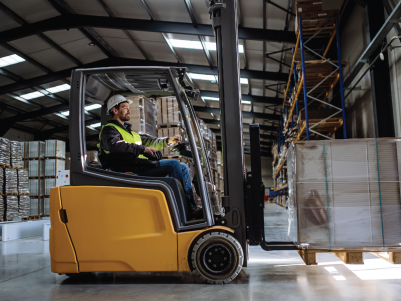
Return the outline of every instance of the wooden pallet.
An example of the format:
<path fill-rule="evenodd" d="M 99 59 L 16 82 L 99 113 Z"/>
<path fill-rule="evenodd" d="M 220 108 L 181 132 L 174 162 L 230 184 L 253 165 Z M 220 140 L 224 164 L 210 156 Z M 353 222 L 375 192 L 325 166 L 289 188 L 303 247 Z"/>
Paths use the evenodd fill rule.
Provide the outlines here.
<path fill-rule="evenodd" d="M 31 220 L 37 220 L 41 219 L 41 216 L 39 215 L 30 215 L 28 219 Z"/>
<path fill-rule="evenodd" d="M 314 265 L 318 264 L 317 255 L 319 253 L 331 253 L 333 254 L 346 264 L 364 264 L 364 253 L 368 253 L 370 251 L 354 250 L 346 250 L 348 251 L 341 250 L 337 250 L 329 252 L 328 250 L 298 250 L 298 253 L 304 261 L 306 265 Z M 394 264 L 401 264 L 401 252 L 370 252 L 371 253 Z"/>
<path fill-rule="evenodd" d="M 11 165 L 8 165 L 0 164 L 0 167 L 5 168 L 11 168 Z"/>

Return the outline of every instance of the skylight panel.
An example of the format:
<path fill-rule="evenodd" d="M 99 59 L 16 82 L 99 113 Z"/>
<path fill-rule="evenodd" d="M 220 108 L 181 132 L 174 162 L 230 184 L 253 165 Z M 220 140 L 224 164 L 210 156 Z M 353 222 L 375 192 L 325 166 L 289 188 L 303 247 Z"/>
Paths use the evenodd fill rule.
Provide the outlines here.
<path fill-rule="evenodd" d="M 101 126 L 101 122 L 93 124 L 92 123 L 91 127 L 96 128 Z"/>
<path fill-rule="evenodd" d="M 203 49 L 202 45 L 200 41 L 185 40 L 175 39 L 168 39 L 168 40 L 172 46 L 177 48 L 196 49 L 201 50 Z M 205 43 L 207 50 L 212 51 L 216 51 L 216 43 L 210 42 L 205 42 Z M 244 49 L 243 45 L 238 45 L 239 54 L 240 53 L 244 53 Z"/>
<path fill-rule="evenodd" d="M 69 116 L 70 112 L 68 111 L 64 111 L 59 113 L 64 116 Z"/>
<path fill-rule="evenodd" d="M 202 45 L 200 41 L 183 40 L 175 39 L 169 39 L 173 47 L 191 49 L 202 49 Z"/>
<path fill-rule="evenodd" d="M 251 104 L 251 101 L 242 100 L 242 104 Z"/>
<path fill-rule="evenodd" d="M 202 98 L 201 96 L 202 100 L 206 101 L 207 100 L 215 101 L 219 101 L 219 98 L 211 97 L 207 97 L 203 96 Z"/>
<path fill-rule="evenodd" d="M 240 83 L 243 84 L 248 84 L 248 79 L 246 78 L 240 78 Z"/>
<path fill-rule="evenodd" d="M 0 58 L 0 67 L 4 67 L 15 64 L 22 62 L 23 62 L 26 60 L 21 57 L 15 54 L 14 54 L 12 55 L 11 55 Z"/>
<path fill-rule="evenodd" d="M 28 100 L 44 96 L 45 95 L 40 92 L 36 91 L 37 92 L 27 93 L 29 94 L 20 95 L 20 97 L 25 99 Z"/>
<path fill-rule="evenodd" d="M 192 79 L 203 80 L 212 81 L 216 81 L 216 79 L 214 75 L 199 74 L 191 73 L 187 73 Z"/>
<path fill-rule="evenodd" d="M 48 92 L 53 93 L 57 93 L 63 91 L 68 90 L 70 89 L 70 85 L 66 84 L 61 85 L 50 88 L 46 89 Z"/>
<path fill-rule="evenodd" d="M 89 105 L 85 107 L 85 110 L 88 111 L 96 109 L 101 108 L 101 105 L 99 104 L 91 104 L 93 105 Z"/>

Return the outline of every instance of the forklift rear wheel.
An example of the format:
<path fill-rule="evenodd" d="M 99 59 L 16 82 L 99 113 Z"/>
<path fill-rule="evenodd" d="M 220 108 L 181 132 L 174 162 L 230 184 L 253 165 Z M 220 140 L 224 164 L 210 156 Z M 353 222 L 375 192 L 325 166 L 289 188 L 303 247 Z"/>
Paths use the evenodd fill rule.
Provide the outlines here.
<path fill-rule="evenodd" d="M 77 273 L 66 273 L 65 275 L 71 278 L 79 278 L 87 276 L 91 274 L 90 272 L 81 272 Z"/>
<path fill-rule="evenodd" d="M 191 254 L 191 259 L 192 265 L 198 275 L 203 279 L 209 283 L 216 284 L 222 284 L 230 282 L 232 280 L 238 275 L 242 268 L 244 256 L 242 248 L 239 242 L 232 236 L 226 233 L 220 232 L 213 232 L 205 235 L 199 239 L 193 247 Z"/>

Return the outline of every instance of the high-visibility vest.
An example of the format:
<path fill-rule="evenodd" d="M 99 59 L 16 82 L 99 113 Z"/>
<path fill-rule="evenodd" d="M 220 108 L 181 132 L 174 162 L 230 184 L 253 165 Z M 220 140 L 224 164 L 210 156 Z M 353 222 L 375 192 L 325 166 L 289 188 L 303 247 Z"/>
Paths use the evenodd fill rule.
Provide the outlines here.
<path fill-rule="evenodd" d="M 131 132 L 131 133 L 112 123 L 107 123 L 109 124 L 103 125 L 101 130 L 99 134 L 99 141 L 101 141 L 101 134 L 104 127 L 108 126 L 112 126 L 116 128 L 118 130 L 122 137 L 125 142 L 130 143 L 136 144 L 138 145 L 142 145 L 142 141 L 140 135 L 132 131 Z M 144 159 L 148 159 L 145 156 L 141 155 L 139 157 Z M 109 152 L 110 151 L 103 150 L 107 155 Z M 100 147 L 100 142 L 97 145 L 99 149 Z"/>

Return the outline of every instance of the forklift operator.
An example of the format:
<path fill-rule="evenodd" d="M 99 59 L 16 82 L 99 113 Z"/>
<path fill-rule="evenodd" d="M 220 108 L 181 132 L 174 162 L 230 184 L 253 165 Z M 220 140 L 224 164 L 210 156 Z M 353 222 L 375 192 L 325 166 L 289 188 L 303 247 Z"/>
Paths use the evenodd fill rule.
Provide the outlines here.
<path fill-rule="evenodd" d="M 111 153 L 128 154 L 132 154 L 136 157 L 147 159 L 143 154 L 156 156 L 156 153 L 169 145 L 182 141 L 182 137 L 178 136 L 162 138 L 151 138 L 139 135 L 131 130 L 132 124 L 125 122 L 130 120 L 130 112 L 129 105 L 133 102 L 121 95 L 114 95 L 107 101 L 107 110 L 112 117 L 107 124 L 103 126 L 99 136 L 100 142 L 97 146 L 106 154 Z M 197 219 L 203 217 L 203 213 L 202 208 L 197 207 L 194 198 L 188 166 L 174 159 L 166 159 L 160 161 L 160 166 L 155 168 L 138 167 L 134 172 L 141 176 L 156 177 L 161 177 L 170 176 L 180 181 L 183 186 L 188 204 L 193 217 Z"/>

